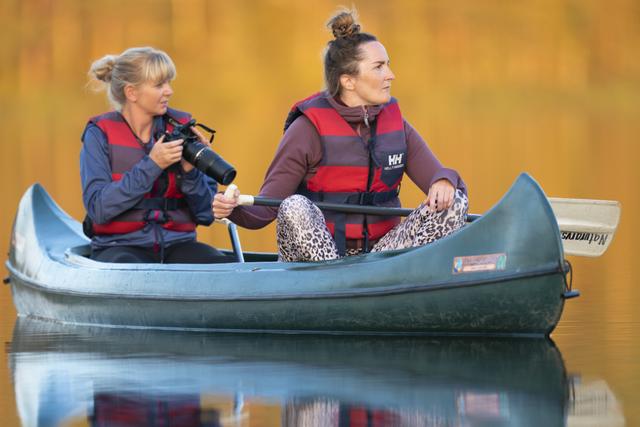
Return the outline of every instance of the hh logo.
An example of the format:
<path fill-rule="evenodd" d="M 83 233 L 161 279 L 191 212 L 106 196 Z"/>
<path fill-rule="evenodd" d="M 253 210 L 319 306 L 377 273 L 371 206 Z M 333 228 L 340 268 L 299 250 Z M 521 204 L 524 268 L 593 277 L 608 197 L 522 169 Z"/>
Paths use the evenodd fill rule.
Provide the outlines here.
<path fill-rule="evenodd" d="M 388 155 L 388 165 L 390 166 L 401 165 L 404 153 L 399 153 L 401 154 L 394 154 Z"/>

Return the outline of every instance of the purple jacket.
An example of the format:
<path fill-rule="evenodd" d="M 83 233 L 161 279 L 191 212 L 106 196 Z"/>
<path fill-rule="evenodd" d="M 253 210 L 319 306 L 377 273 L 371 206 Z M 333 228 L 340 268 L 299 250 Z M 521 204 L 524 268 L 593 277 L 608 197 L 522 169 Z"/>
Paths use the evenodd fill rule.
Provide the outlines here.
<path fill-rule="evenodd" d="M 322 148 L 319 135 L 311 122 L 304 116 L 300 116 L 289 126 L 284 135 L 268 170 L 259 195 L 265 197 L 283 199 L 295 193 L 301 183 L 305 182 L 314 175 L 322 157 Z M 405 119 L 404 127 L 407 143 L 407 153 L 406 174 L 426 195 L 433 182 L 445 178 L 455 187 L 467 193 L 466 185 L 455 170 L 444 167 L 433 154 L 425 142 L 410 124 Z M 229 219 L 239 225 L 251 229 L 258 229 L 267 225 L 277 217 L 277 208 L 258 206 L 241 206 L 234 209 Z M 329 96 L 328 101 L 340 114 L 361 136 L 366 143 L 369 137 L 369 130 L 364 121 L 365 107 L 348 107 Z M 378 115 L 380 106 L 367 107 L 369 121 Z"/>

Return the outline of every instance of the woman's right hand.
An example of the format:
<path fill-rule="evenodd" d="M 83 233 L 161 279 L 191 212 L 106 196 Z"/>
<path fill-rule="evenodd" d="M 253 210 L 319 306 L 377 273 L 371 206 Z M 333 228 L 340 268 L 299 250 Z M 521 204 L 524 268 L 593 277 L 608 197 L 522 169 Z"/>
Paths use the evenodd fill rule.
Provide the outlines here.
<path fill-rule="evenodd" d="M 157 140 L 150 151 L 149 156 L 160 168 L 165 169 L 182 159 L 183 140 L 181 139 L 164 143 L 165 134 L 159 139 Z"/>
<path fill-rule="evenodd" d="M 221 193 L 217 193 L 214 198 L 212 204 L 212 209 L 214 218 L 219 219 L 225 218 L 230 215 L 234 208 L 238 206 L 238 199 L 240 195 L 240 191 L 236 188 L 233 194 L 226 194 L 229 192 Z"/>

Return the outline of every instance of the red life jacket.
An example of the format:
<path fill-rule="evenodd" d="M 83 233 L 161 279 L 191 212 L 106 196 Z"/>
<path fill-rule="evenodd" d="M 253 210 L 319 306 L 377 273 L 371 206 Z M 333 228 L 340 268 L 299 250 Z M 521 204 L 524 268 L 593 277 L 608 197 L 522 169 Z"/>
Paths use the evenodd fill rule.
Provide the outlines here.
<path fill-rule="evenodd" d="M 326 93 L 322 92 L 305 99 L 294 105 L 285 123 L 285 130 L 302 113 L 313 123 L 320 137 L 323 151 L 323 157 L 314 176 L 301 186 L 298 192 L 316 201 L 365 205 L 391 206 L 396 207 L 401 205 L 398 196 L 400 184 L 405 170 L 407 151 L 404 123 L 397 101 L 393 98 L 381 110 L 371 125 L 372 138 L 366 143 L 343 117 L 328 102 Z M 340 252 L 343 252 L 344 239 L 379 239 L 401 221 L 399 217 L 348 214 L 326 211 L 324 213 L 327 225 L 333 236 Z"/>
<path fill-rule="evenodd" d="M 154 222 L 169 230 L 190 232 L 195 230 L 196 225 L 186 204 L 178 182 L 180 178 L 176 168 L 171 167 L 163 172 L 160 178 L 155 182 L 151 191 L 145 195 L 143 200 L 130 209 L 126 211 L 104 224 L 93 224 L 93 233 L 103 235 L 129 233 L 141 229 L 148 223 Z M 113 181 L 117 181 L 146 155 L 145 148 L 137 139 L 120 112 L 112 111 L 90 119 L 89 122 L 99 127 L 105 134 L 108 144 L 108 149 Z M 169 108 L 167 115 L 181 123 L 186 123 L 191 118 L 190 114 Z M 171 131 L 174 127 L 163 118 L 161 120 L 165 122 L 163 131 Z"/>

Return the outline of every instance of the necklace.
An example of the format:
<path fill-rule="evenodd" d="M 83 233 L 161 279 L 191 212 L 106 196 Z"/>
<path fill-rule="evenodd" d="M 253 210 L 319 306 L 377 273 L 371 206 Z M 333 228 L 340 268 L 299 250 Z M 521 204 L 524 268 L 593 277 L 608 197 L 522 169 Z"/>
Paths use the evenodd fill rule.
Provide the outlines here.
<path fill-rule="evenodd" d="M 137 142 L 139 143 L 141 147 L 145 149 L 145 151 L 147 150 L 149 146 L 149 142 L 151 142 L 151 134 L 149 141 L 145 142 L 138 136 L 122 113 L 119 113 L 125 123 Z"/>

